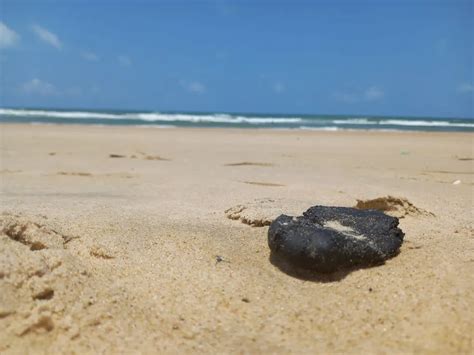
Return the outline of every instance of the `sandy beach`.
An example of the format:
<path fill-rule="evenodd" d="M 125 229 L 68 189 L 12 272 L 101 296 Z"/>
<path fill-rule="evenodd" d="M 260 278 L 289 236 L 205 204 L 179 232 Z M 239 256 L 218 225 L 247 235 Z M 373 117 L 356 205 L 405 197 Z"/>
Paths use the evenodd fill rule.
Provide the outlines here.
<path fill-rule="evenodd" d="M 373 132 L 324 132 L 320 131 L 114 127 L 2 124 L 0 167 L 0 353 L 195 353 L 472 353 L 474 336 L 473 137 L 471 133 Z M 401 210 L 400 225 L 406 236 L 399 255 L 380 266 L 308 279 L 290 276 L 269 260 L 267 233 L 266 223 L 282 213 L 297 215 L 314 205 L 353 206 L 360 200 L 389 196 L 406 198 L 415 208 Z"/>

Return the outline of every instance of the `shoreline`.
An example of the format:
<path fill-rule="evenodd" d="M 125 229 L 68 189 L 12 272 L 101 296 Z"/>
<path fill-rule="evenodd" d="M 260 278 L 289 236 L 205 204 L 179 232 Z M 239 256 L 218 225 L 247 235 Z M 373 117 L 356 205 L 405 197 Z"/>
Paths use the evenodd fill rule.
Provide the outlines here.
<path fill-rule="evenodd" d="M 366 129 L 353 129 L 337 128 L 336 130 L 328 129 L 277 128 L 239 127 L 197 127 L 193 126 L 187 127 L 183 127 L 171 125 L 145 125 L 93 124 L 59 123 L 45 123 L 41 122 L 23 123 L 0 122 L 0 127 L 22 127 L 24 128 L 32 126 L 58 127 L 89 128 L 104 128 L 117 129 L 134 128 L 143 129 L 152 128 L 168 130 L 182 130 L 197 131 L 206 130 L 219 132 L 234 131 L 242 133 L 248 133 L 254 131 L 268 133 L 272 132 L 293 133 L 330 133 L 338 134 L 342 133 L 367 134 L 423 134 L 434 135 L 439 134 L 468 135 L 472 135 L 474 132 L 462 131 L 428 131 L 418 130 Z"/>
<path fill-rule="evenodd" d="M 10 106 L 6 106 L 4 107 L 0 107 L 0 110 L 11 110 L 34 111 L 83 112 L 112 112 L 147 113 L 180 114 L 180 113 L 192 115 L 193 114 L 205 115 L 210 114 L 220 114 L 237 116 L 240 115 L 248 116 L 253 115 L 259 116 L 288 117 L 292 117 L 296 116 L 301 117 L 315 117 L 319 116 L 324 117 L 348 117 L 352 116 L 358 118 L 366 117 L 367 118 L 402 118 L 425 119 L 446 120 L 444 119 L 459 120 L 474 120 L 474 117 L 434 116 L 417 115 L 413 116 L 407 115 L 365 114 L 358 114 L 356 115 L 349 113 L 330 114 L 326 113 L 297 113 L 285 112 L 281 113 L 273 112 L 249 112 L 227 111 L 191 111 L 187 110 L 183 111 L 175 110 L 132 109 L 124 108 L 119 109 L 107 108 L 97 108 L 77 107 L 73 108 L 63 107 L 32 107 Z"/>

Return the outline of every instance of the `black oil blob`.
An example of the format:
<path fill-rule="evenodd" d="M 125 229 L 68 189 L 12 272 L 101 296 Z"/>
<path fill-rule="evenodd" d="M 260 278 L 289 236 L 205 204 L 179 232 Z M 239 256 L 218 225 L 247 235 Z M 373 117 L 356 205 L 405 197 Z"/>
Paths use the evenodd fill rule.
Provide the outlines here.
<path fill-rule="evenodd" d="M 283 261 L 287 270 L 289 264 L 299 269 L 311 270 L 321 273 L 332 273 L 339 270 L 346 270 L 380 264 L 397 254 L 403 241 L 404 234 L 398 227 L 398 219 L 374 210 L 360 210 L 352 208 L 338 207 L 314 206 L 309 209 L 299 217 L 281 215 L 271 223 L 268 233 L 268 243 L 272 252 L 271 261 L 280 266 L 275 260 Z"/>

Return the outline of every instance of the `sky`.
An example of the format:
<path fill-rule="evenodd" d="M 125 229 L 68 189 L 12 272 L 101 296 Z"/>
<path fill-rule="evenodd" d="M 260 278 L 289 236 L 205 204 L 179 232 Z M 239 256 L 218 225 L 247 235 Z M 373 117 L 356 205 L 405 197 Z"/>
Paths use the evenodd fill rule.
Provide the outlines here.
<path fill-rule="evenodd" d="M 453 0 L 436 1 L 432 0 L 261 1 L 204 1 L 34 0 L 0 0 L 0 107 L 26 107 L 177 111 L 377 115 L 474 118 L 474 18 L 473 1 Z"/>

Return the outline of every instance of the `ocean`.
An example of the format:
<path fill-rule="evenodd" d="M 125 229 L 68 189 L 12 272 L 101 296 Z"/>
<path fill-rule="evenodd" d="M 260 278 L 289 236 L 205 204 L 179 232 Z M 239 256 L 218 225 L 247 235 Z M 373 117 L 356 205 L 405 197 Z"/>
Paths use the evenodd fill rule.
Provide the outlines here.
<path fill-rule="evenodd" d="M 53 109 L 32 109 L 0 108 L 0 123 L 58 124 L 116 125 L 158 127 L 156 128 L 177 127 L 212 127 L 235 128 L 259 128 L 282 129 L 317 130 L 335 131 L 340 130 L 372 130 L 395 131 L 455 131 L 474 132 L 474 119 L 460 118 L 450 118 L 375 116 L 337 115 L 266 114 L 238 113 L 218 113 L 174 112 L 130 111 L 108 110 L 75 110 Z"/>

